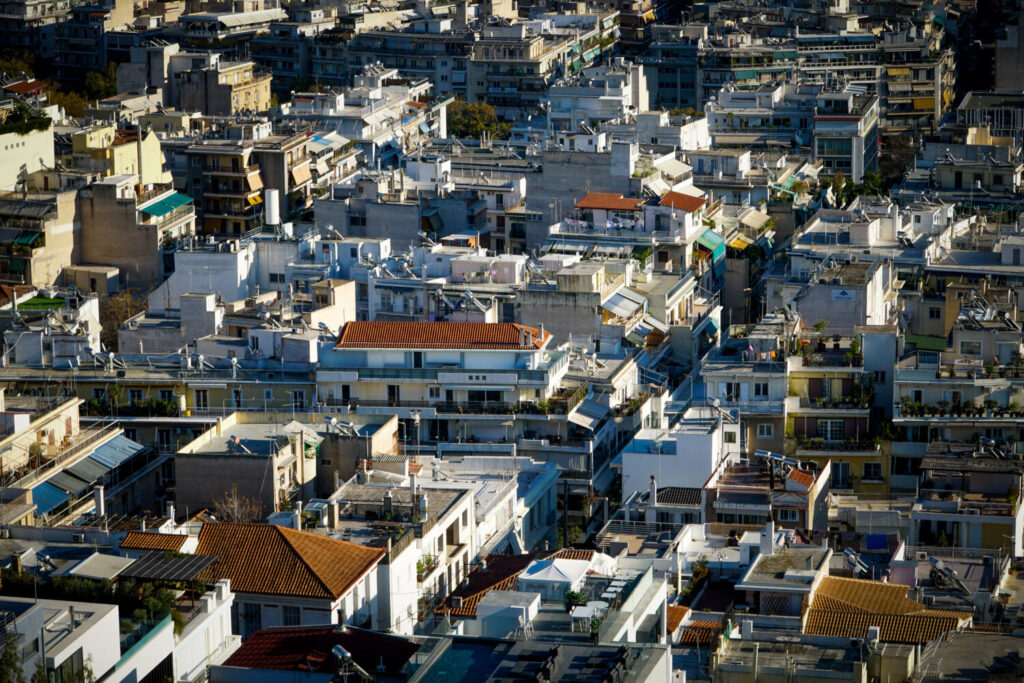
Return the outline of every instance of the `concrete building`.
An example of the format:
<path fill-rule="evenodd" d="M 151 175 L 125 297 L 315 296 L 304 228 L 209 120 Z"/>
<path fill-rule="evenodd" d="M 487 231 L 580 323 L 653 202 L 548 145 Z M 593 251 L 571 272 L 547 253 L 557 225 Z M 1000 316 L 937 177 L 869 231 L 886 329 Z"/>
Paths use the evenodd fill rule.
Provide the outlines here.
<path fill-rule="evenodd" d="M 262 71 L 251 61 L 230 62 L 221 60 L 217 54 L 210 54 L 207 63 L 201 67 L 175 73 L 176 83 L 175 87 L 178 97 L 177 107 L 189 111 L 199 111 L 208 115 L 222 115 L 249 114 L 266 111 L 270 106 L 270 90 L 272 74 Z"/>
<path fill-rule="evenodd" d="M 191 198 L 176 192 L 167 185 L 143 187 L 137 175 L 114 175 L 94 184 L 79 193 L 78 212 L 82 227 L 77 236 L 80 242 L 78 252 L 83 263 L 118 267 L 125 287 L 148 289 L 161 282 L 174 266 L 167 249 L 177 240 L 195 234 L 195 213 Z"/>

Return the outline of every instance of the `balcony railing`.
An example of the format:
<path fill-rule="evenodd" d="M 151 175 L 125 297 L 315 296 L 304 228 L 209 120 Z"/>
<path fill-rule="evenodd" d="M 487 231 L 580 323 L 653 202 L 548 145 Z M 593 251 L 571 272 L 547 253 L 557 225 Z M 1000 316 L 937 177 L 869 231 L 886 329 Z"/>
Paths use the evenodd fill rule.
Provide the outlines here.
<path fill-rule="evenodd" d="M 921 488 L 919 492 L 917 502 L 925 512 L 952 513 L 994 516 L 1013 516 L 1018 508 L 1019 501 L 1012 501 L 1005 495 L 978 493 L 928 488 Z"/>

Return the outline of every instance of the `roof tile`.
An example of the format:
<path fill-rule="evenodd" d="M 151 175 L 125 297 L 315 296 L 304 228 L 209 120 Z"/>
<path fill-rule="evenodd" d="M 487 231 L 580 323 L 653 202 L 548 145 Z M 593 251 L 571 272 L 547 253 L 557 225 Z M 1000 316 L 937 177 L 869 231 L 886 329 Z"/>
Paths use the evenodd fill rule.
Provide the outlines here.
<path fill-rule="evenodd" d="M 419 648 L 417 644 L 404 638 L 350 627 L 343 631 L 332 625 L 308 628 L 287 628 L 260 630 L 252 634 L 225 662 L 225 666 L 254 669 L 332 674 L 336 673 L 336 662 L 332 652 L 333 646 L 340 645 L 352 654 L 353 659 L 365 670 L 376 671 L 383 664 L 389 672 L 398 672 Z"/>
<path fill-rule="evenodd" d="M 550 332 L 540 333 L 540 329 L 511 323 L 436 322 L 393 321 L 354 321 L 346 324 L 340 334 L 335 348 L 417 348 L 440 349 L 484 349 L 509 350 L 542 348 L 545 342 L 551 338 Z M 524 344 L 524 331 L 527 335 Z"/>
<path fill-rule="evenodd" d="M 589 193 L 576 203 L 576 208 L 621 211 L 639 211 L 644 201 L 643 199 L 627 198 L 621 194 L 605 193 Z"/>
<path fill-rule="evenodd" d="M 120 544 L 120 548 L 124 550 L 147 550 L 180 551 L 188 537 L 182 534 L 175 534 L 152 532 L 131 531 L 127 534 Z"/>
<path fill-rule="evenodd" d="M 695 212 L 701 208 L 706 204 L 706 199 L 686 194 L 672 191 L 665 194 L 660 201 L 660 205 L 665 206 L 670 206 L 675 209 L 691 212 Z"/>
<path fill-rule="evenodd" d="M 219 559 L 207 572 L 207 581 L 229 578 L 235 592 L 320 598 L 334 600 L 344 594 L 383 557 L 385 551 L 318 535 L 268 524 L 205 523 L 201 529 L 196 554 L 216 555 Z"/>

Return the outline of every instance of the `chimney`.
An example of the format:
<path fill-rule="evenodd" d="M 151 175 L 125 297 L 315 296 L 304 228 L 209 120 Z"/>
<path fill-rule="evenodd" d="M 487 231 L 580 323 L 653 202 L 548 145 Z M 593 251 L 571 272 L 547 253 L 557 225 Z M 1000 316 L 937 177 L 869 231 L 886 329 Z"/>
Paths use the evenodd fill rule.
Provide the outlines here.
<path fill-rule="evenodd" d="M 76 627 L 75 610 L 73 605 L 69 605 L 68 610 L 69 623 L 71 632 L 74 631 Z"/>
<path fill-rule="evenodd" d="M 393 515 L 393 496 L 390 490 L 385 492 L 383 499 L 383 511 L 384 515 Z"/>
<path fill-rule="evenodd" d="M 741 622 L 741 638 L 748 641 L 753 639 L 753 620 L 746 619 Z"/>
<path fill-rule="evenodd" d="M 146 530 L 146 521 L 144 518 L 140 520 L 140 530 L 143 532 L 147 531 Z"/>
<path fill-rule="evenodd" d="M 23 570 L 22 559 L 21 555 L 17 553 L 13 553 L 11 556 L 11 565 L 12 569 L 15 573 L 20 575 Z"/>
<path fill-rule="evenodd" d="M 416 477 L 416 473 L 409 473 L 410 487 L 411 504 L 415 505 L 415 501 L 418 491 Z"/>
<path fill-rule="evenodd" d="M 760 544 L 760 552 L 762 555 L 769 556 L 773 555 L 774 551 L 774 524 L 772 521 L 768 521 L 761 535 Z"/>
<path fill-rule="evenodd" d="M 333 501 L 328 504 L 327 510 L 328 514 L 328 527 L 335 530 L 338 526 L 338 521 L 339 514 L 338 503 Z"/>
<path fill-rule="evenodd" d="M 167 515 L 173 523 L 176 521 L 176 511 L 174 503 L 167 503 Z"/>
<path fill-rule="evenodd" d="M 104 488 L 101 484 L 94 488 L 94 504 L 97 518 L 101 518 L 105 516 L 105 505 Z"/>
<path fill-rule="evenodd" d="M 428 500 L 426 494 L 422 494 L 420 497 L 420 509 L 421 521 L 425 522 L 427 520 L 428 512 Z"/>
<path fill-rule="evenodd" d="M 656 508 L 657 504 L 657 490 L 656 479 L 654 475 L 651 475 L 650 480 L 649 502 L 645 514 L 645 522 L 652 524 L 657 521 L 657 512 Z"/>

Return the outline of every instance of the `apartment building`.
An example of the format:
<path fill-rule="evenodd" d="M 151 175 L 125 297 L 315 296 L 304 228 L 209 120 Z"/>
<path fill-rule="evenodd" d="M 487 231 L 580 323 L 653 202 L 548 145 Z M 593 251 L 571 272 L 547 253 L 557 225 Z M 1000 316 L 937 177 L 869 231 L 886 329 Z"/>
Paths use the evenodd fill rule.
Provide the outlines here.
<path fill-rule="evenodd" d="M 256 160 L 253 141 L 205 139 L 186 148 L 187 168 L 187 192 L 195 199 L 198 218 L 197 231 L 203 233 L 243 234 L 261 226 L 263 219 L 263 181 L 260 167 Z"/>
<path fill-rule="evenodd" d="M 175 74 L 175 88 L 178 95 L 180 108 L 190 111 L 198 111 L 208 115 L 228 116 L 238 114 L 250 114 L 266 111 L 270 106 L 271 73 L 263 70 L 251 61 L 224 61 L 211 54 L 209 63 L 201 68 L 182 71 Z"/>
<path fill-rule="evenodd" d="M 4 225 L 0 238 L 0 281 L 9 284 L 25 284 L 42 287 L 58 283 L 63 270 L 71 265 L 74 248 L 75 190 L 60 192 L 0 193 L 0 220 Z"/>
<path fill-rule="evenodd" d="M 65 20 L 55 24 L 55 66 L 58 79 L 67 84 L 81 83 L 87 72 L 103 70 L 107 64 L 104 35 L 113 28 L 131 24 L 133 19 L 133 4 L 127 0 L 107 0 L 103 2 L 74 6 Z"/>
<path fill-rule="evenodd" d="M 104 176 L 137 175 L 141 184 L 146 185 L 169 183 L 171 179 L 170 173 L 164 170 L 160 141 L 155 132 L 138 128 L 119 128 L 113 123 L 100 123 L 75 131 L 71 137 L 71 153 L 63 156 L 62 161 L 68 167 L 90 171 L 97 171 Z"/>
<path fill-rule="evenodd" d="M 130 287 L 148 288 L 160 283 L 173 267 L 173 258 L 170 253 L 176 240 L 193 235 L 195 231 L 195 211 L 191 198 L 174 190 L 168 185 L 152 185 L 147 187 L 140 184 L 138 175 L 114 175 L 100 181 L 79 192 L 77 208 L 82 226 L 78 234 L 80 261 L 87 264 L 113 266 L 119 269 L 124 285 Z"/>
<path fill-rule="evenodd" d="M 251 41 L 252 58 L 258 66 L 273 73 L 272 87 L 279 92 L 288 92 L 298 85 L 311 81 L 313 73 L 312 66 L 315 41 L 318 36 L 333 29 L 337 22 L 333 11 L 322 8 L 297 8 L 292 11 L 292 20 L 278 23 L 272 23 L 267 34 L 258 36 Z"/>
<path fill-rule="evenodd" d="M 71 4 L 69 0 L 10 0 L 0 5 L 0 36 L 5 44 L 16 50 L 33 53 L 46 58 L 52 58 L 55 46 L 53 38 L 55 33 L 55 24 L 63 22 L 71 11 Z"/>
<path fill-rule="evenodd" d="M 185 48 L 199 53 L 213 51 L 221 52 L 226 59 L 237 60 L 244 58 L 249 52 L 252 39 L 269 34 L 271 25 L 288 20 L 286 11 L 280 7 L 257 8 L 239 6 L 238 11 L 224 10 L 190 12 L 179 17 L 177 21 L 166 29 L 166 35 L 180 43 Z"/>

